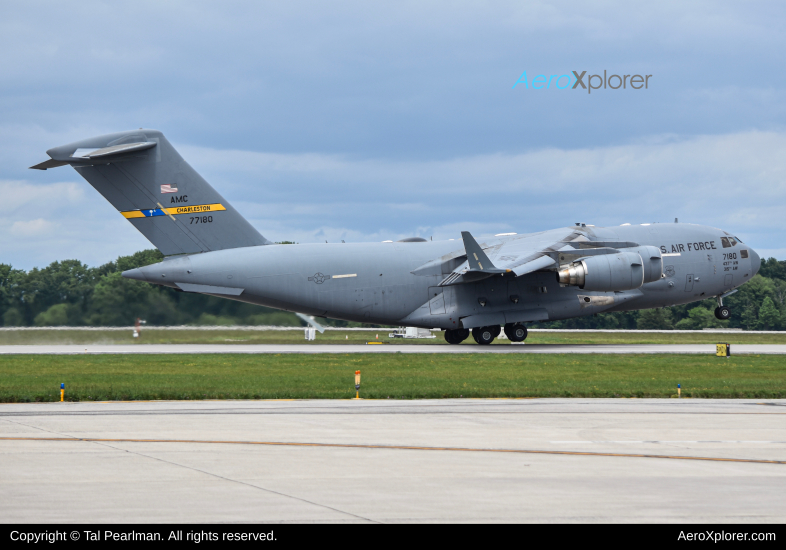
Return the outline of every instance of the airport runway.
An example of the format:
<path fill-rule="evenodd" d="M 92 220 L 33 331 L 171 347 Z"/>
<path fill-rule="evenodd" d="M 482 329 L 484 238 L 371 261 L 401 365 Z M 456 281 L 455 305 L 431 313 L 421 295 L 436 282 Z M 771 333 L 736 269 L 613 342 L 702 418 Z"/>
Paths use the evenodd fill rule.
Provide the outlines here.
<path fill-rule="evenodd" d="M 307 354 L 322 353 L 346 354 L 351 353 L 543 353 L 562 354 L 566 353 L 621 354 L 715 354 L 715 344 L 508 344 L 484 346 L 474 344 L 458 345 L 408 345 L 380 344 L 376 345 L 314 344 L 278 344 L 242 345 L 220 344 L 159 344 L 115 345 L 8 345 L 0 346 L 0 354 L 185 354 L 228 353 L 259 354 L 303 353 Z M 731 347 L 732 354 L 786 354 L 786 345 L 760 344 L 736 344 Z"/>
<path fill-rule="evenodd" d="M 717 523 L 786 521 L 786 400 L 701 400 L 553 399 L 485 400 L 461 399 L 430 401 L 250 401 L 0 404 L 0 522 L 636 522 Z"/>

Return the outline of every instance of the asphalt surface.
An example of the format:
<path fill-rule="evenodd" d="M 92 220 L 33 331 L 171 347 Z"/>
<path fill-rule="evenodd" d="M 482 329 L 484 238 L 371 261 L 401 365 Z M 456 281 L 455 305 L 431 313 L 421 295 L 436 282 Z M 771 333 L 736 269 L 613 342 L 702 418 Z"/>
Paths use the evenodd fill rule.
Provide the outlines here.
<path fill-rule="evenodd" d="M 302 353 L 306 354 L 325 353 L 345 354 L 350 353 L 542 353 L 653 354 L 675 353 L 680 354 L 715 354 L 714 344 L 573 344 L 516 344 L 481 346 L 477 345 L 403 345 L 381 344 L 372 345 L 318 344 L 305 344 L 273 344 L 245 345 L 217 344 L 154 344 L 120 345 L 10 345 L 0 346 L 0 354 L 159 354 L 230 353 L 261 354 Z M 732 354 L 786 354 L 786 345 L 759 344 L 751 345 L 736 344 L 731 347 Z"/>
<path fill-rule="evenodd" d="M 425 401 L 247 401 L 0 404 L 0 522 L 19 522 L 653 522 L 695 523 L 778 522 L 786 521 L 786 400 L 693 400 L 559 399 L 483 400 L 462 399 Z"/>

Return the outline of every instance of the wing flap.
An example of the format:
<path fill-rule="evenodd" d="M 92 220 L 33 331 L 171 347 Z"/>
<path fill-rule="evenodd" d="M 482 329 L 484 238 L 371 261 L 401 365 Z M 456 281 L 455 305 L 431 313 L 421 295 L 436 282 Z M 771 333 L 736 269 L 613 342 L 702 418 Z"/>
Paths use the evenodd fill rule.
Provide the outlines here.
<path fill-rule="evenodd" d="M 547 255 L 543 255 L 526 263 L 517 266 L 512 269 L 516 276 L 521 276 L 541 269 L 545 269 L 553 266 L 557 263 L 554 259 Z"/>

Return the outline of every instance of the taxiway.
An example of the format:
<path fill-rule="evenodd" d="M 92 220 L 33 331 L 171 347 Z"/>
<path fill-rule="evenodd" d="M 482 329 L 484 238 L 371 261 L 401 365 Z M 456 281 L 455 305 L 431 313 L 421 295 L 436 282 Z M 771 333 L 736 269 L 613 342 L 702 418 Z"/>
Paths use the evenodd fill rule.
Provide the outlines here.
<path fill-rule="evenodd" d="M 560 522 L 782 522 L 786 520 L 786 436 L 786 400 L 719 400 L 535 399 L 489 400 L 460 399 L 431 401 L 244 401 L 0 404 L 0 521 L 9 522 Z"/>

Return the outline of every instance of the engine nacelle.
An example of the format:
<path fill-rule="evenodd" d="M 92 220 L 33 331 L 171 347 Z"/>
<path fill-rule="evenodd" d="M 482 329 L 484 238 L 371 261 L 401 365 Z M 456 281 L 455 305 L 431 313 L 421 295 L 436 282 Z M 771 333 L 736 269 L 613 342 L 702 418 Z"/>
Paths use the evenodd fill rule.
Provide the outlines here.
<path fill-rule="evenodd" d="M 576 286 L 582 289 L 597 291 L 619 291 L 637 289 L 645 283 L 645 270 L 641 256 L 637 253 L 631 252 L 620 252 L 622 253 L 590 256 L 575 262 L 569 267 L 558 272 L 558 279 L 561 284 Z"/>
<path fill-rule="evenodd" d="M 648 283 L 657 281 L 663 278 L 663 261 L 660 249 L 654 246 L 643 246 L 629 249 L 631 252 L 635 252 L 639 254 L 643 261 L 644 275 L 644 283 Z"/>

